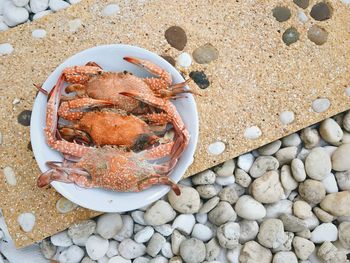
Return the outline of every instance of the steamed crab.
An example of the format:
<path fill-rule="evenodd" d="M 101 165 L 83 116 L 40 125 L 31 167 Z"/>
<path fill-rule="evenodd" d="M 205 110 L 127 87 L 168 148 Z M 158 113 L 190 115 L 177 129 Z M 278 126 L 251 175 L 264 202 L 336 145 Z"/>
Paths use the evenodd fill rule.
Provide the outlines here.
<path fill-rule="evenodd" d="M 125 60 L 143 67 L 160 78 L 154 78 L 140 79 L 128 73 L 115 73 L 105 72 L 95 64 L 79 67 L 71 67 L 64 70 L 50 94 L 47 106 L 45 135 L 48 146 L 64 154 L 64 160 L 60 162 L 48 162 L 47 164 L 51 169 L 39 176 L 37 183 L 39 187 L 47 186 L 51 181 L 58 181 L 74 183 L 87 188 L 98 187 L 120 191 L 140 191 L 156 184 L 165 184 L 171 186 L 175 193 L 180 194 L 179 187 L 168 177 L 188 144 L 190 136 L 182 120 L 175 107 L 169 99 L 177 97 L 180 92 L 192 92 L 184 89 L 186 82 L 173 85 L 170 74 L 157 66 L 147 61 L 126 57 Z M 116 113 L 86 112 L 82 109 L 92 109 L 96 107 L 116 107 L 128 112 L 143 112 L 143 117 L 151 124 L 162 124 L 171 123 L 175 132 L 174 140 L 163 144 L 158 143 L 139 152 L 135 152 L 109 146 L 110 142 L 100 143 L 102 147 L 89 146 L 67 141 L 58 137 L 57 125 L 59 116 L 63 117 L 69 120 L 79 120 L 80 129 L 84 118 L 90 118 L 88 131 L 101 125 L 107 131 L 114 123 L 107 120 L 102 124 L 98 123 L 111 117 L 117 124 L 124 118 Z M 134 124 L 132 133 L 128 134 L 129 146 L 134 143 L 134 139 L 143 134 L 149 134 L 149 128 L 134 117 L 123 117 L 130 120 L 126 121 Z M 74 83 L 65 89 L 69 92 L 75 91 L 78 95 L 73 99 L 61 102 L 64 81 Z M 123 129 L 115 131 L 114 138 L 126 134 L 127 124 Z M 168 160 L 160 164 L 156 164 L 153 160 L 163 159 L 168 156 Z M 148 110 L 142 111 L 141 105 L 146 105 Z M 142 129 L 134 132 L 135 126 Z M 115 145 L 121 145 L 121 142 L 114 142 Z M 95 138 L 100 138 L 102 134 L 98 134 Z M 124 144 L 126 140 L 121 139 Z"/>

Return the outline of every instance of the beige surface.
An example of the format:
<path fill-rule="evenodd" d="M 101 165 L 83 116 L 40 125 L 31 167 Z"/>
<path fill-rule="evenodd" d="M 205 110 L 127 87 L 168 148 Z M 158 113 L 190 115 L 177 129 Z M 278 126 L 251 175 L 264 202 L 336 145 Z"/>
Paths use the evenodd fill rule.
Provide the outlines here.
<path fill-rule="evenodd" d="M 1 175 L 0 186 L 0 205 L 3 209 L 11 233 L 18 247 L 30 244 L 65 228 L 75 221 L 93 216 L 93 213 L 80 208 L 66 215 L 56 213 L 55 204 L 58 197 L 54 190 L 38 189 L 35 184 L 39 172 L 32 154 L 27 148 L 29 140 L 29 128 L 17 124 L 17 116 L 23 109 L 31 109 L 36 92 L 31 83 L 42 83 L 51 71 L 65 59 L 78 51 L 100 44 L 125 43 L 140 46 L 162 55 L 167 54 L 176 58 L 181 52 L 171 48 L 164 38 L 164 32 L 171 25 L 181 26 L 187 33 L 188 42 L 184 51 L 191 53 L 197 47 L 209 42 L 219 50 L 219 59 L 209 64 L 200 65 L 193 63 L 187 73 L 193 70 L 204 70 L 212 84 L 202 92 L 204 96 L 196 99 L 200 115 L 200 138 L 195 160 L 187 175 L 193 174 L 269 142 L 349 108 L 350 98 L 345 93 L 345 88 L 350 86 L 349 64 L 350 58 L 350 21 L 348 17 L 350 6 L 346 6 L 337 0 L 329 1 L 334 9 L 331 20 L 316 23 L 329 31 L 329 40 L 322 46 L 317 46 L 306 38 L 306 29 L 316 22 L 309 18 L 306 24 L 300 23 L 296 17 L 297 8 L 291 1 L 287 1 L 292 11 L 292 19 L 281 24 L 271 16 L 271 9 L 282 1 L 227 1 L 223 0 L 177 1 L 117 1 L 120 6 L 120 14 L 106 18 L 101 17 L 101 10 L 107 1 L 86 0 L 76 6 L 30 24 L 26 24 L 0 34 L 0 43 L 12 43 L 15 52 L 7 56 L 0 56 L 0 114 L 1 118 L 0 129 L 4 137 L 1 152 L 1 169 L 8 165 L 14 169 L 17 177 L 17 186 L 8 186 Z M 34 230 L 29 234 L 21 231 L 16 220 L 21 212 L 34 212 L 37 220 Z M 292 24 L 301 34 L 300 41 L 288 47 L 281 40 L 282 32 Z M 320 97 L 327 97 L 331 102 L 331 108 L 322 114 L 311 111 L 311 102 Z M 251 125 L 258 125 L 263 133 L 260 139 L 251 142 L 243 137 L 244 130 Z M 225 152 L 217 156 L 209 155 L 207 149 L 209 144 L 220 140 L 226 144 Z M 295 122 L 290 125 L 281 125 L 278 114 L 286 110 L 295 111 Z M 31 35 L 32 29 L 44 28 L 48 34 L 44 40 L 33 39 Z M 80 17 L 82 25 L 76 32 L 70 32 L 69 21 Z M 12 105 L 13 98 L 22 98 L 18 105 Z"/>

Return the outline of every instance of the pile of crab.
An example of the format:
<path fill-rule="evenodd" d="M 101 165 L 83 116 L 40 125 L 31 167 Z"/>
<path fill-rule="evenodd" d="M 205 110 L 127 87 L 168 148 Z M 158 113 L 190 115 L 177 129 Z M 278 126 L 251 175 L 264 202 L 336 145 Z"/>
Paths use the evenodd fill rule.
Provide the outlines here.
<path fill-rule="evenodd" d="M 39 177 L 37 183 L 39 187 L 45 187 L 53 181 L 73 183 L 86 188 L 98 187 L 122 192 L 133 191 L 140 191 L 156 184 L 169 184 L 178 195 L 179 189 L 169 176 L 189 142 L 189 134 L 178 112 L 170 100 L 178 98 L 180 93 L 193 92 L 185 88 L 187 82 L 172 85 L 172 79 L 169 73 L 148 61 L 125 56 L 124 60 L 142 67 L 157 77 L 149 78 L 140 78 L 128 72 L 106 72 L 96 63 L 90 62 L 83 66 L 68 67 L 64 69 L 56 84 L 48 95 L 45 134 L 47 143 L 51 148 L 60 152 L 64 157 L 62 162 L 47 162 L 49 169 Z"/>

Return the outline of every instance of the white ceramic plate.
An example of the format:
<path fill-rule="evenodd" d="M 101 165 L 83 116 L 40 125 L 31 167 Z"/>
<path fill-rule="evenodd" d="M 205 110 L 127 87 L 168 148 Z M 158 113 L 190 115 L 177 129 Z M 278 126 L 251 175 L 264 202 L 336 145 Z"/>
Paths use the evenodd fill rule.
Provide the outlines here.
<path fill-rule="evenodd" d="M 100 65 L 104 70 L 117 72 L 126 70 L 138 76 L 142 77 L 151 76 L 147 72 L 136 66 L 123 60 L 123 56 L 133 56 L 151 61 L 171 73 L 174 83 L 179 83 L 185 81 L 178 71 L 164 59 L 154 53 L 138 47 L 126 45 L 104 45 L 85 50 L 71 57 L 58 67 L 48 78 L 43 85 L 44 89 L 49 91 L 55 84 L 60 74 L 65 67 L 75 65 L 83 65 L 90 61 L 94 61 Z M 70 184 L 58 182 L 53 182 L 52 185 L 58 192 L 71 201 L 83 207 L 93 210 L 104 212 L 119 212 L 133 210 L 149 204 L 160 198 L 168 192 L 170 188 L 164 185 L 154 186 L 144 191 L 137 193 L 125 193 L 109 191 L 101 189 L 87 189 L 81 188 L 74 184 Z M 33 152 L 41 171 L 45 172 L 48 168 L 45 163 L 48 161 L 62 161 L 62 156 L 58 152 L 48 147 L 45 139 L 43 130 L 45 126 L 46 106 L 46 96 L 40 92 L 36 99 L 33 108 L 30 127 Z M 191 135 L 190 142 L 173 171 L 171 177 L 174 181 L 178 182 L 193 161 L 193 156 L 195 151 L 198 135 L 198 118 L 196 106 L 193 96 L 189 94 L 186 98 L 173 101 Z"/>

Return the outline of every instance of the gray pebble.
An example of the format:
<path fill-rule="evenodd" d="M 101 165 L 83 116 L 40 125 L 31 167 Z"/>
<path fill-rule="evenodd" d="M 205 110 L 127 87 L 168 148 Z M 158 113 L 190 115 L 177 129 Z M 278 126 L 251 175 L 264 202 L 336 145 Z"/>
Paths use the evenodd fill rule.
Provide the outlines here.
<path fill-rule="evenodd" d="M 271 156 L 259 156 L 254 162 L 249 172 L 250 174 L 253 178 L 257 178 L 263 175 L 268 171 L 275 170 L 277 170 L 279 166 L 279 163 L 277 159 Z"/>
<path fill-rule="evenodd" d="M 206 248 L 203 242 L 199 240 L 194 238 L 190 238 L 190 239 L 185 240 L 181 243 L 180 248 L 180 254 L 183 259 L 185 262 L 198 263 L 203 262 L 206 256 Z"/>
<path fill-rule="evenodd" d="M 229 221 L 233 221 L 235 220 L 237 216 L 234 210 L 231 205 L 227 202 L 223 201 L 221 201 L 214 209 L 210 211 L 208 217 L 210 221 L 211 222 L 216 225 L 219 226 Z"/>

